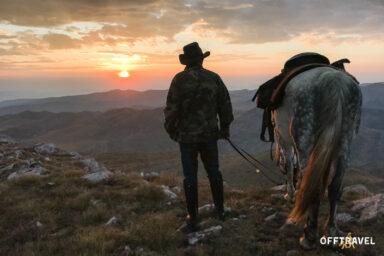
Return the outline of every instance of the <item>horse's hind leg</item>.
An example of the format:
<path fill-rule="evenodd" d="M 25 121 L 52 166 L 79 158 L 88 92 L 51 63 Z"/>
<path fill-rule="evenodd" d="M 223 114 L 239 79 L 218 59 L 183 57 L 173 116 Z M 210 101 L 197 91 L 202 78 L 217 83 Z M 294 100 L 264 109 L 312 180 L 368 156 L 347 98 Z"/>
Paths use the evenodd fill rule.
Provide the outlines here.
<path fill-rule="evenodd" d="M 295 200 L 295 194 L 294 173 L 294 165 L 293 161 L 294 157 L 294 150 L 292 145 L 285 141 L 279 136 L 276 136 L 276 140 L 278 144 L 277 151 L 278 149 L 278 156 L 280 167 L 285 174 L 286 172 L 287 184 L 287 193 L 284 197 L 286 200 L 293 203 Z"/>
<path fill-rule="evenodd" d="M 335 162 L 335 173 L 331 183 L 328 187 L 328 197 L 330 205 L 330 209 L 329 216 L 326 228 L 326 234 L 329 236 L 341 236 L 345 234 L 338 229 L 336 217 L 338 200 L 340 200 L 342 193 L 342 187 L 343 179 L 347 165 L 348 160 L 350 151 L 351 142 L 354 135 L 355 130 L 351 128 L 355 125 L 355 117 L 358 107 L 355 107 L 355 111 L 349 111 L 348 114 L 350 115 L 345 115 L 343 119 L 342 137 L 340 143 L 339 153 L 337 158 Z M 352 102 L 358 102 L 357 100 Z"/>
<path fill-rule="evenodd" d="M 295 192 L 294 177 L 294 173 L 293 154 L 292 156 L 289 152 L 287 155 L 286 153 L 286 158 L 285 169 L 287 173 L 287 194 L 285 195 L 285 199 L 293 203 L 295 200 Z M 294 150 L 287 150 L 291 152 Z"/>
<path fill-rule="evenodd" d="M 330 205 L 330 209 L 329 216 L 326 229 L 326 236 L 339 236 L 344 234 L 338 229 L 336 217 L 337 209 L 337 204 L 341 197 L 342 193 L 342 182 L 346 167 L 347 160 L 345 156 L 340 156 L 337 161 L 335 175 L 331 183 L 328 188 L 328 197 Z"/>
<path fill-rule="evenodd" d="M 316 202 L 314 202 L 310 209 L 306 225 L 304 231 L 304 235 L 300 239 L 300 245 L 302 249 L 309 250 L 313 249 L 316 247 L 316 243 L 318 227 L 318 216 L 320 200 Z"/>

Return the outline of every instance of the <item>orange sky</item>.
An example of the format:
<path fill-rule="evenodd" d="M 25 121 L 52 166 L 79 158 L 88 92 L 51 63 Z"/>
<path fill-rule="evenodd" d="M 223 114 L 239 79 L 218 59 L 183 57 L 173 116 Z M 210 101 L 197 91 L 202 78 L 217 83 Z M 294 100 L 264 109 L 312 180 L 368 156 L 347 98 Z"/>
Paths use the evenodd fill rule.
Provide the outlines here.
<path fill-rule="evenodd" d="M 332 61 L 346 57 L 352 61 L 346 68 L 362 82 L 384 82 L 384 2 L 375 0 L 343 0 L 337 1 L 299 0 L 295 1 L 277 0 L 228 1 L 194 0 L 177 1 L 169 0 L 111 0 L 107 1 L 65 0 L 40 1 L 34 0 L 1 0 L 0 8 L 0 91 L 9 96 L 0 98 L 31 97 L 83 93 L 116 89 L 166 89 L 173 75 L 184 68 L 177 61 L 184 45 L 193 41 L 198 41 L 203 50 L 211 50 L 211 56 L 206 59 L 204 66 L 220 74 L 230 89 L 253 88 L 280 71 L 286 59 L 298 53 L 307 51 L 318 52 L 327 56 Z M 131 75 L 126 78 L 117 77 L 120 71 L 126 71 Z"/>

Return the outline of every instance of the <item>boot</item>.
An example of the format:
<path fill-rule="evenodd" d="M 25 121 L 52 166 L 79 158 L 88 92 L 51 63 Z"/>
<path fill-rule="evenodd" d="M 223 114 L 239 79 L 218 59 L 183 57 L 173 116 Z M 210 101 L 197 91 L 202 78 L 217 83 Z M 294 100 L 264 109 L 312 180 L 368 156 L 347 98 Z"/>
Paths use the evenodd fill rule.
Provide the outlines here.
<path fill-rule="evenodd" d="M 186 200 L 188 214 L 186 218 L 186 221 L 189 228 L 193 231 L 199 230 L 198 229 L 198 196 L 197 185 L 187 184 L 184 179 L 184 188 Z"/>
<path fill-rule="evenodd" d="M 223 182 L 221 174 L 219 173 L 220 174 L 215 177 L 209 177 L 210 185 L 213 199 L 215 207 L 218 217 L 220 220 L 224 220 L 224 207 L 223 188 Z"/>

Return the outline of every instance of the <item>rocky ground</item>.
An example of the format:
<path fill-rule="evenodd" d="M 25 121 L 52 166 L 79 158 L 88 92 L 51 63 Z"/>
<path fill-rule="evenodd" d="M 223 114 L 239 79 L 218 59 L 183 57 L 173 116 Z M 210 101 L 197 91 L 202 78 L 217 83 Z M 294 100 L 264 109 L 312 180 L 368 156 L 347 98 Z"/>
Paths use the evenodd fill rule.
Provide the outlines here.
<path fill-rule="evenodd" d="M 243 190 L 226 187 L 225 192 L 227 217 L 225 221 L 220 221 L 214 218 L 208 183 L 204 180 L 200 184 L 199 190 L 201 229 L 197 232 L 189 232 L 183 227 L 185 210 L 181 179 L 172 173 L 161 173 L 151 170 L 140 172 L 125 172 L 118 169 L 108 169 L 93 158 L 59 149 L 52 144 L 42 144 L 27 146 L 12 142 L 9 138 L 0 137 L 0 255 L 292 255 L 384 255 L 384 194 L 373 194 L 366 186 L 359 184 L 346 187 L 339 210 L 338 220 L 340 228 L 354 236 L 373 236 L 376 246 L 358 246 L 354 249 L 335 250 L 318 245 L 317 249 L 309 252 L 299 249 L 298 240 L 302 234 L 303 224 L 292 225 L 284 223 L 292 206 L 284 200 L 285 186 L 259 190 L 250 188 Z M 321 208 L 320 226 L 324 223 L 328 207 L 325 199 Z M 323 234 L 321 227 L 318 234 Z"/>

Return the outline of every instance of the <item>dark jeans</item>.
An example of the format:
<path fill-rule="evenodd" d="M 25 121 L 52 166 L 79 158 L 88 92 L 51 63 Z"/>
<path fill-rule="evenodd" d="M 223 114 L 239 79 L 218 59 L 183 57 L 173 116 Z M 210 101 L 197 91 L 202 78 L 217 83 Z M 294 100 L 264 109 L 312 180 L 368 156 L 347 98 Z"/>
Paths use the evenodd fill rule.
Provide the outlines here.
<path fill-rule="evenodd" d="M 217 141 L 211 141 L 213 142 L 201 143 L 180 143 L 181 158 L 183 169 L 183 173 L 185 178 L 184 183 L 191 186 L 197 186 L 198 157 L 199 153 L 204 166 L 210 180 L 213 179 L 215 180 L 222 179 L 221 174 L 219 170 L 218 151 Z"/>

